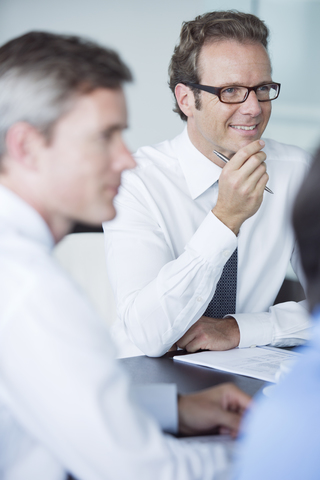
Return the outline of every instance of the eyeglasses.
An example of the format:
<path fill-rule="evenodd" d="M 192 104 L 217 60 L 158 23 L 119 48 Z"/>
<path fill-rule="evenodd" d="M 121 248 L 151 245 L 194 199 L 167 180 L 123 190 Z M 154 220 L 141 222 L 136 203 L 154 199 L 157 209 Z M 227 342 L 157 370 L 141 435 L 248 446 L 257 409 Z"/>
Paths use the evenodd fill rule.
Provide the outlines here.
<path fill-rule="evenodd" d="M 251 91 L 254 91 L 259 102 L 264 102 L 271 101 L 275 99 L 279 96 L 281 84 L 275 83 L 261 84 L 253 87 L 239 86 L 229 86 L 217 88 L 217 87 L 208 86 L 186 82 L 185 85 L 201 90 L 208 92 L 217 96 L 222 103 L 233 104 L 244 103 L 247 99 Z"/>

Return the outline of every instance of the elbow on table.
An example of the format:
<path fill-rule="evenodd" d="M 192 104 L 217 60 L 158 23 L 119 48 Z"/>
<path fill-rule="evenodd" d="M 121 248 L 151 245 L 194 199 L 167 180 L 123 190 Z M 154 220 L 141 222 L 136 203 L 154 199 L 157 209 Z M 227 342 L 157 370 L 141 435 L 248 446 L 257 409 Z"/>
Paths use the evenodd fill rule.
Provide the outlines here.
<path fill-rule="evenodd" d="M 146 356 L 151 357 L 160 357 L 164 355 L 171 348 L 165 345 L 151 342 L 147 344 L 143 343 L 144 344 L 139 344 L 139 342 L 134 342 L 138 347 Z"/>
<path fill-rule="evenodd" d="M 145 355 L 149 357 L 160 357 L 166 354 L 167 353 L 169 349 L 166 347 L 162 348 L 158 347 L 160 348 L 149 348 L 145 351 Z"/>
<path fill-rule="evenodd" d="M 128 308 L 122 318 L 122 321 L 129 339 L 147 356 L 152 357 L 161 357 L 171 349 L 173 342 L 170 337 L 168 342 L 163 340 L 165 333 L 163 327 L 159 326 L 154 322 L 149 321 L 141 321 L 141 315 L 138 319 L 138 315 Z"/>
<path fill-rule="evenodd" d="M 130 340 L 148 357 L 160 357 L 164 355 L 171 347 L 171 345 L 164 344 L 159 338 L 146 338 L 145 336 L 141 340 L 141 336 L 137 336 L 136 333 L 129 329 L 128 332 Z"/>

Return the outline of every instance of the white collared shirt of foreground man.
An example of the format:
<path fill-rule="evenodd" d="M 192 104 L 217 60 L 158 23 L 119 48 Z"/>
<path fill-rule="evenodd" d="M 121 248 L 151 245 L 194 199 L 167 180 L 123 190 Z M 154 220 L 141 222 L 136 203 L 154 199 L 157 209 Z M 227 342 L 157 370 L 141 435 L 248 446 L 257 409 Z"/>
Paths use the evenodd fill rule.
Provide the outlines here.
<path fill-rule="evenodd" d="M 226 473 L 232 450 L 232 446 L 189 444 L 161 434 L 159 427 L 172 432 L 177 432 L 177 411 L 176 388 L 173 384 L 156 386 L 155 395 L 162 394 L 164 412 L 159 411 L 159 401 L 153 409 L 151 400 L 148 410 L 156 420 L 152 420 L 138 405 L 146 406 L 145 393 L 150 394 L 150 390 L 143 391 L 141 387 L 131 390 L 126 376 L 115 359 L 115 350 L 106 327 L 86 299 L 52 257 L 54 240 L 48 227 L 38 213 L 13 193 L 0 185 L 0 289 L 2 296 L 1 306 L 0 381 L 0 479 L 5 480 L 64 480 L 66 468 L 80 479 L 100 480 L 108 478 L 128 480 L 129 471 L 134 479 L 149 480 L 158 471 L 157 478 L 176 479 L 212 479 Z"/>
<path fill-rule="evenodd" d="M 130 72 L 116 53 L 80 38 L 36 31 L 25 34 L 0 47 L 0 108 L 2 115 L 0 127 L 0 480 L 64 480 L 68 472 L 80 480 L 116 480 L 141 479 L 208 480 L 226 478 L 233 446 L 189 444 L 162 433 L 161 429 L 185 434 L 208 433 L 217 428 L 227 428 L 232 437 L 237 434 L 242 414 L 251 399 L 233 385 L 222 385 L 204 391 L 178 397 L 175 385 L 137 386 L 134 390 L 115 358 L 115 351 L 107 328 L 89 303 L 52 256 L 53 246 L 72 230 L 77 221 L 98 225 L 116 215 L 113 200 L 119 188 L 122 170 L 134 167 L 135 163 L 122 138 L 122 133 L 127 124 L 126 104 L 122 84 L 131 79 Z"/>

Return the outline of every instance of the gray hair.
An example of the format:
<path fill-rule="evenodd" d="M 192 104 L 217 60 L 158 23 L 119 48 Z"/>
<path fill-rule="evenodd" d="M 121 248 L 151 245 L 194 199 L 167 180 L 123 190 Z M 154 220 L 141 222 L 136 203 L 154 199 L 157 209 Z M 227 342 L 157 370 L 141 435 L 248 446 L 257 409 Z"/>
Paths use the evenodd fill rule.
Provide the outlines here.
<path fill-rule="evenodd" d="M 12 40 L 0 47 L 0 158 L 5 152 L 5 140 L 8 129 L 15 123 L 19 121 L 25 121 L 37 128 L 49 140 L 53 127 L 59 118 L 69 110 L 78 96 L 92 91 L 98 88 L 120 89 L 124 82 L 133 80 L 130 71 L 120 58 L 116 52 L 76 36 L 59 35 L 43 32 L 31 32 Z"/>

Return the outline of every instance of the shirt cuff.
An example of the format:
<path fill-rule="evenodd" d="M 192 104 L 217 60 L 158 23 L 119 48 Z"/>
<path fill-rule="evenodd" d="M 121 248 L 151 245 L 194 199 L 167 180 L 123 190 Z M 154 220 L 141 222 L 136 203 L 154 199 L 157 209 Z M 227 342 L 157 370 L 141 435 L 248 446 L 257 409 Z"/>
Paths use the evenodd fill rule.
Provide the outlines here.
<path fill-rule="evenodd" d="M 228 315 L 233 317 L 237 321 L 240 332 L 240 339 L 239 348 L 242 348 L 260 345 L 267 345 L 272 343 L 273 335 L 273 329 L 271 321 L 271 317 L 270 313 L 264 313 L 250 314 L 236 314 Z"/>
<path fill-rule="evenodd" d="M 140 407 L 141 407 L 151 415 L 157 422 L 162 430 L 168 433 L 174 434 L 178 433 L 178 411 L 177 386 L 174 384 L 152 384 L 148 385 L 138 385 L 132 386 L 131 390 L 134 398 Z"/>
<path fill-rule="evenodd" d="M 229 259 L 234 251 L 237 247 L 237 238 L 233 232 L 225 225 L 210 211 L 201 224 L 186 246 L 200 253 L 199 254 L 210 262 L 215 263 L 218 255 L 222 253 L 225 258 L 224 263 Z"/>

